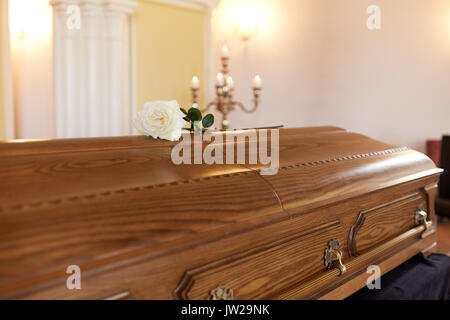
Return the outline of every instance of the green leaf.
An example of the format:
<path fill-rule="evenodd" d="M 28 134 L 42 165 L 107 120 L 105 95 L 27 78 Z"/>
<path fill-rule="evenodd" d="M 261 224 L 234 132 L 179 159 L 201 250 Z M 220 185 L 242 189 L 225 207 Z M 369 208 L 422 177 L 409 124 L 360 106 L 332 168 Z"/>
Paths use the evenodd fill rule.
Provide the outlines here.
<path fill-rule="evenodd" d="M 201 121 L 202 119 L 202 115 L 200 111 L 198 109 L 194 108 L 190 108 L 187 115 L 190 120 L 193 121 Z"/>
<path fill-rule="evenodd" d="M 188 113 L 185 109 L 180 107 L 180 109 L 183 113 L 183 114 L 187 115 Z"/>
<path fill-rule="evenodd" d="M 203 118 L 202 123 L 202 124 L 204 128 L 208 128 L 212 126 L 214 123 L 214 115 L 212 114 L 208 114 Z"/>

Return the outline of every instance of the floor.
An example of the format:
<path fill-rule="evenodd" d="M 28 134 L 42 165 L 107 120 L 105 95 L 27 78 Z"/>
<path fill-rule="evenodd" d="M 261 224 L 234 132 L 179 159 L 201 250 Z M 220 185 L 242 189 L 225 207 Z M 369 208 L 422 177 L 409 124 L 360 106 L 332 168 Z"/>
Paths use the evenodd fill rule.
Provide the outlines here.
<path fill-rule="evenodd" d="M 440 253 L 450 256 L 450 219 L 440 219 L 437 226 L 437 241 L 438 247 L 437 252 Z"/>

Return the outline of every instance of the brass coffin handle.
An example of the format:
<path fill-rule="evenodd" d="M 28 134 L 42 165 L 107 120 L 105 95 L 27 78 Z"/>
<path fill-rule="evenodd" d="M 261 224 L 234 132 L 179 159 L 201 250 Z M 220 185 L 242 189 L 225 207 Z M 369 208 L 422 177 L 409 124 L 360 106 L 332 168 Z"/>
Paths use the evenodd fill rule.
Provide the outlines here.
<path fill-rule="evenodd" d="M 337 239 L 333 239 L 328 242 L 328 247 L 325 251 L 324 258 L 324 263 L 327 268 L 327 269 L 338 268 L 340 271 L 340 275 L 344 274 L 347 270 L 345 265 L 343 264 L 342 259 L 343 257 L 341 245 Z"/>
<path fill-rule="evenodd" d="M 414 224 L 417 226 L 422 225 L 426 228 L 425 229 L 422 233 L 423 236 L 425 232 L 429 230 L 432 225 L 432 222 L 427 220 L 428 219 L 428 215 L 423 209 L 423 207 L 418 207 L 416 210 L 414 217 Z"/>
<path fill-rule="evenodd" d="M 218 286 L 218 287 L 210 291 L 210 300 L 233 300 L 233 291 L 232 289 L 227 287 L 228 286 Z"/>

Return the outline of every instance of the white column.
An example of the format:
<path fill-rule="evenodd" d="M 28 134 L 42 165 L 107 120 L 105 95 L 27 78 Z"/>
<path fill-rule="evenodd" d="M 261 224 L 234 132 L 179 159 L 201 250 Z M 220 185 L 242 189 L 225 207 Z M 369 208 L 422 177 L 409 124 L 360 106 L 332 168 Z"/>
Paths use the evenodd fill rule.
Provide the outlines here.
<path fill-rule="evenodd" d="M 104 101 L 104 94 L 102 94 L 102 81 L 105 81 L 102 77 L 103 70 L 101 53 L 102 55 L 103 23 L 103 16 L 101 4 L 91 1 L 89 2 L 82 2 L 81 7 L 83 28 L 82 39 L 82 47 L 84 51 L 82 54 L 83 59 L 82 68 L 83 77 L 81 85 L 83 89 L 82 96 L 82 103 L 85 108 L 86 125 L 84 135 L 89 137 L 102 136 L 106 134 L 102 120 Z M 92 94 L 85 94 L 90 92 Z"/>
<path fill-rule="evenodd" d="M 138 3 L 134 0 L 51 0 L 51 4 L 54 9 L 54 36 L 55 100 L 57 119 L 57 134 L 58 138 L 126 135 L 132 133 L 131 118 L 134 106 L 133 67 L 132 44 L 133 25 L 132 21 L 135 7 Z M 69 17 L 67 11 L 68 5 L 75 5 L 80 8 L 81 16 L 81 25 L 80 29 L 69 30 L 66 24 Z"/>
<path fill-rule="evenodd" d="M 64 74 L 66 73 L 64 60 L 65 54 L 64 52 L 66 47 L 64 43 L 65 36 L 64 35 L 66 28 L 61 27 L 64 23 L 66 18 L 65 14 L 66 10 L 65 4 L 61 3 L 51 3 L 53 6 L 53 26 L 54 24 L 53 39 L 54 83 L 55 104 L 56 122 L 56 137 L 64 137 L 68 136 L 66 123 L 66 105 L 65 101 L 66 94 L 65 90 L 66 86 L 64 82 L 65 79 Z"/>

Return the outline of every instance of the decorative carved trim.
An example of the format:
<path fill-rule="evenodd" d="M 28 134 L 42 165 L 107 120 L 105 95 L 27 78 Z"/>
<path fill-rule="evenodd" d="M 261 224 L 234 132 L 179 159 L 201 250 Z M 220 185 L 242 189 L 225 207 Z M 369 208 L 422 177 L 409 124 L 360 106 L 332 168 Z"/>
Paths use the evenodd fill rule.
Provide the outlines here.
<path fill-rule="evenodd" d="M 337 220 L 331 222 L 316 226 L 297 234 L 286 237 L 268 244 L 264 244 L 250 250 L 245 251 L 199 267 L 188 270 L 186 270 L 180 282 L 173 292 L 173 298 L 180 300 L 185 300 L 189 299 L 188 295 L 195 282 L 199 275 L 204 274 L 204 273 L 216 268 L 231 264 L 238 260 L 244 259 L 264 251 L 270 250 L 272 248 L 280 246 L 291 241 L 309 237 L 313 234 L 319 233 L 334 229 L 340 226 L 340 222 Z"/>
<path fill-rule="evenodd" d="M 137 7 L 137 0 L 100 0 L 102 1 L 94 0 L 49 0 L 49 4 L 54 7 L 58 6 L 77 5 L 101 5 L 112 6 L 122 8 L 126 11 L 130 11 Z"/>
<path fill-rule="evenodd" d="M 103 6 L 109 11 L 126 13 L 130 15 L 133 14 L 138 4 L 136 0 L 104 0 Z"/>
<path fill-rule="evenodd" d="M 152 0 L 150 1 L 174 5 L 187 8 L 200 9 L 205 9 L 212 10 L 216 8 L 220 1 L 221 0 Z M 147 0 L 142 0 L 145 1 L 149 1 Z"/>
<path fill-rule="evenodd" d="M 348 252 L 351 258 L 358 255 L 356 246 L 357 240 L 357 235 L 358 233 L 365 221 L 365 217 L 367 213 L 368 212 L 360 212 L 355 223 L 352 226 L 349 233 L 348 244 Z"/>
<path fill-rule="evenodd" d="M 423 188 L 427 198 L 427 213 L 434 216 L 435 207 L 434 206 L 434 200 L 438 190 L 438 186 L 437 184 L 433 184 Z"/>
<path fill-rule="evenodd" d="M 279 168 L 279 170 L 283 170 L 295 168 L 304 166 L 306 167 L 317 166 L 331 163 L 344 161 L 351 160 L 355 160 L 365 158 L 369 158 L 379 156 L 383 156 L 398 153 L 409 151 L 410 149 L 406 147 L 400 147 L 402 148 L 397 148 L 380 151 L 362 154 L 359 154 L 341 157 L 322 160 L 313 161 L 309 162 L 296 164 L 282 167 Z"/>
<path fill-rule="evenodd" d="M 437 225 L 435 215 L 435 201 L 438 191 L 438 185 L 436 184 L 431 184 L 433 185 L 424 186 L 423 191 L 426 196 L 426 204 L 429 222 L 430 220 L 432 224 L 430 229 L 422 234 L 422 237 L 426 237 L 432 234 L 432 233 L 436 232 Z"/>
<path fill-rule="evenodd" d="M 47 205 L 51 205 L 53 206 L 62 204 L 64 202 L 78 202 L 91 200 L 100 197 L 111 196 L 117 194 L 121 194 L 129 192 L 138 192 L 151 189 L 198 182 L 214 179 L 222 179 L 232 177 L 258 174 L 258 172 L 253 170 L 249 170 L 247 171 L 206 177 L 167 183 L 128 188 L 84 195 L 77 196 L 73 196 L 41 201 L 34 203 L 18 204 L 7 207 L 0 207 L 0 212 L 5 211 L 13 211 L 29 209 L 35 209 Z M 398 153 L 409 151 L 409 148 L 404 147 L 402 148 L 397 148 L 363 154 L 360 154 L 328 159 L 324 160 L 320 160 L 302 163 L 281 167 L 280 170 L 287 170 L 295 168 L 325 165 L 330 163 L 355 160 L 365 158 L 369 158 L 388 155 Z"/>
<path fill-rule="evenodd" d="M 348 244 L 348 252 L 351 257 L 359 256 L 359 253 L 357 251 L 357 239 L 358 233 L 364 224 L 366 217 L 374 213 L 379 211 L 381 209 L 395 205 L 402 202 L 409 201 L 413 198 L 421 195 L 417 192 L 411 194 L 401 198 L 395 200 L 375 207 L 367 210 L 362 211 L 359 213 L 355 223 L 352 226 L 349 233 Z"/>
<path fill-rule="evenodd" d="M 328 292 L 338 287 L 350 279 L 358 275 L 353 272 L 356 270 L 364 270 L 372 263 L 379 264 L 409 246 L 411 248 L 404 251 L 412 254 L 411 257 L 421 251 L 413 244 L 423 245 L 423 242 L 417 240 L 417 236 L 424 230 L 424 226 L 419 226 L 408 231 L 359 256 L 351 260 L 347 264 L 348 274 L 341 277 L 340 282 L 335 281 L 341 272 L 337 269 L 333 269 L 319 277 L 315 278 L 280 295 L 276 299 L 283 300 L 314 299 L 320 297 L 321 294 Z M 318 288 L 323 288 L 322 293 L 316 294 Z"/>

